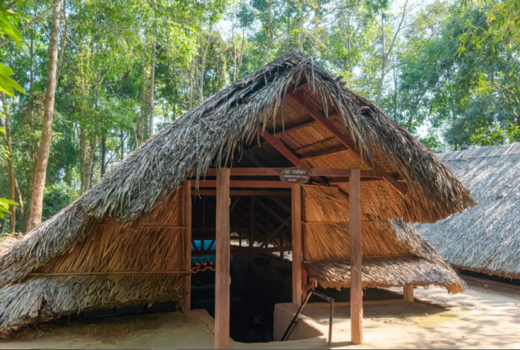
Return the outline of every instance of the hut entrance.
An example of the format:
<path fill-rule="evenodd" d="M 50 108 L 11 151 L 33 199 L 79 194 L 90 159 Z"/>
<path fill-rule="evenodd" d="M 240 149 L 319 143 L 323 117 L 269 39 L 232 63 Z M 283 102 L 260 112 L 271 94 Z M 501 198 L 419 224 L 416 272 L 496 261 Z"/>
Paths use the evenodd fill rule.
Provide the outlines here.
<path fill-rule="evenodd" d="M 291 302 L 291 211 L 289 190 L 232 190 L 230 198 L 230 275 L 231 279 L 230 292 L 230 337 L 236 341 L 248 343 L 273 341 L 274 304 Z M 206 309 L 214 318 L 215 314 L 216 222 L 216 198 L 210 190 L 201 190 L 199 195 L 193 190 L 192 217 L 192 282 L 191 291 L 192 309 Z"/>

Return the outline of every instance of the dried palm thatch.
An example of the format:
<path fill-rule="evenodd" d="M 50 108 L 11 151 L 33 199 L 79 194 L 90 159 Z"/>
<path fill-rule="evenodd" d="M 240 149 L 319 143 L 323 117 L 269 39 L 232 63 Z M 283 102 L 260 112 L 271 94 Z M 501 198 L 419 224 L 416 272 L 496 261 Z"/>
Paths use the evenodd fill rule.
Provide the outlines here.
<path fill-rule="evenodd" d="M 21 237 L 9 235 L 5 235 L 7 236 L 0 236 L 0 258 L 18 241 Z"/>
<path fill-rule="evenodd" d="M 38 321 L 44 321 L 63 315 L 106 307 L 116 307 L 162 301 L 170 301 L 183 302 L 184 278 L 179 272 L 183 270 L 184 262 L 184 253 L 183 230 L 179 227 L 181 223 L 181 209 L 180 198 L 175 191 L 163 201 L 157 204 L 153 211 L 138 220 L 130 227 L 123 226 L 110 219 L 98 224 L 94 234 L 86 240 L 78 241 L 67 254 L 57 255 L 51 259 L 47 263 L 28 275 L 24 281 L 0 289 L 0 335 L 5 334 L 24 325 Z"/>
<path fill-rule="evenodd" d="M 330 139 L 331 131 L 316 123 L 287 135 L 286 143 L 292 138 L 298 156 L 309 157 L 307 164 L 312 167 L 352 167 L 370 169 L 376 165 L 384 169 L 409 189 L 403 196 L 386 182 L 363 186 L 363 206 L 367 214 L 390 219 L 402 218 L 408 222 L 433 222 L 474 204 L 469 193 L 435 155 L 416 140 L 404 129 L 396 125 L 375 105 L 351 91 L 329 74 L 311 58 L 298 53 L 290 53 L 273 61 L 255 73 L 231 85 L 207 100 L 167 127 L 130 155 L 91 189 L 62 211 L 30 232 L 0 259 L 0 288 L 5 298 L 14 298 L 0 317 L 0 329 L 29 314 L 17 305 L 22 291 L 30 284 L 33 291 L 34 305 L 44 306 L 43 295 L 47 289 L 60 283 L 62 295 L 65 299 L 77 279 L 52 277 L 52 281 L 29 275 L 35 273 L 78 270 L 97 271 L 102 269 L 171 267 L 162 265 L 166 259 L 178 260 L 171 251 L 160 248 L 161 243 L 168 240 L 166 231 L 149 232 L 141 225 L 146 216 L 153 214 L 160 204 L 170 200 L 183 181 L 195 172 L 198 179 L 210 166 L 235 165 L 240 161 L 243 149 L 260 141 L 261 133 L 259 126 L 274 133 L 284 129 L 286 122 L 296 123 L 308 119 L 308 112 L 287 93 L 292 87 L 302 91 L 306 100 L 325 114 L 331 114 L 329 120 L 357 146 L 339 153 L 332 154 L 329 146 L 338 147 L 338 142 Z M 124 245 L 132 243 L 150 247 L 147 252 L 137 252 Z M 98 284 L 94 277 L 82 278 L 91 284 L 94 294 Z M 157 251 L 159 260 L 148 265 L 145 256 L 151 257 Z M 108 261 L 111 254 L 121 254 L 121 263 Z M 108 223 L 121 227 L 107 231 L 100 228 Z M 150 241 L 144 243 L 135 237 L 142 234 Z M 54 307 L 52 312 L 65 312 L 65 308 Z M 75 253 L 81 255 L 85 261 L 74 258 Z M 172 287 L 178 281 L 170 275 Z M 142 259 L 132 262 L 135 253 Z M 267 153 L 269 149 L 264 147 L 261 152 Z M 100 240 L 96 244 L 87 240 Z M 178 242 L 167 241 L 175 246 Z"/>
<path fill-rule="evenodd" d="M 517 183 L 520 176 L 520 143 L 515 143 L 510 145 L 483 147 L 468 150 L 444 153 L 440 157 L 470 190 L 478 203 L 475 207 L 432 225 L 418 225 L 417 229 L 444 255 L 450 264 L 461 268 L 498 276 L 520 279 L 520 188 Z"/>
<path fill-rule="evenodd" d="M 375 217 L 362 213 L 363 287 L 400 287 L 405 285 L 424 286 L 434 285 L 443 286 L 451 293 L 458 293 L 464 291 L 466 285 L 440 255 L 411 225 L 399 220 L 392 221 Z M 348 196 L 338 188 L 319 186 L 303 186 L 304 215 L 304 267 L 315 281 L 325 288 L 349 288 L 350 284 L 349 215 L 349 205 Z"/>

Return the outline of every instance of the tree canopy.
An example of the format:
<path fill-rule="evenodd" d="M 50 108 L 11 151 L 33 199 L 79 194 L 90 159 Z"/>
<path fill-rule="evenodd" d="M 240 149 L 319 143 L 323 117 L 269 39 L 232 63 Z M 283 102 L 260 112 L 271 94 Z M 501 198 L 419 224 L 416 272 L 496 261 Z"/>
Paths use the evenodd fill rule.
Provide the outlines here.
<path fill-rule="evenodd" d="M 400 0 L 145 0 L 24 0 L 0 1 L 0 91 L 4 93 L 0 131 L 0 216 L 17 202 L 19 220 L 2 222 L 2 228 L 25 232 L 31 200 L 47 101 L 53 10 L 58 5 L 56 90 L 43 205 L 44 219 L 49 217 L 100 180 L 104 174 L 157 131 L 224 87 L 257 69 L 272 59 L 290 50 L 297 50 L 311 55 L 352 89 L 377 103 L 396 122 L 407 128 L 428 146 L 437 151 L 514 142 L 520 139 L 519 36 L 520 0 L 471 2 Z"/>

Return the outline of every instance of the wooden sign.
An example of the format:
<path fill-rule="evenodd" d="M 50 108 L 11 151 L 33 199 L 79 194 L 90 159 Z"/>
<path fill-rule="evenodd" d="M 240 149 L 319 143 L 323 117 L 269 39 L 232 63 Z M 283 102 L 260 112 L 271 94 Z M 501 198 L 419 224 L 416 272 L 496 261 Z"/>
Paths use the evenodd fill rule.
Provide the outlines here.
<path fill-rule="evenodd" d="M 293 168 L 288 168 L 281 170 L 280 177 L 281 181 L 288 183 L 295 184 L 302 184 L 308 182 L 310 178 L 310 170 L 306 168 L 300 167 L 291 167 Z"/>

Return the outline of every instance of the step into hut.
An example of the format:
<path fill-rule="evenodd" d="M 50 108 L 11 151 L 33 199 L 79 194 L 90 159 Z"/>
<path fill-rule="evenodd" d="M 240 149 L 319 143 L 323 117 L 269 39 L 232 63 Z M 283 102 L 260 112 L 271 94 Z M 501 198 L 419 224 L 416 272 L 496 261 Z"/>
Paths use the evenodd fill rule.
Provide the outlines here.
<path fill-rule="evenodd" d="M 91 189 L 62 211 L 30 232 L 0 259 L 0 330 L 7 332 L 28 323 L 95 308 L 174 300 L 186 311 L 190 309 L 192 255 L 215 254 L 215 349 L 229 346 L 229 276 L 230 254 L 292 253 L 293 303 L 298 307 L 309 283 L 319 283 L 327 287 L 351 288 L 352 342 L 362 343 L 362 288 L 369 286 L 406 286 L 410 295 L 411 286 L 438 284 L 453 292 L 463 291 L 464 284 L 438 254 L 408 223 L 428 223 L 443 219 L 472 205 L 473 201 L 467 190 L 435 155 L 405 130 L 394 123 L 375 105 L 347 88 L 311 58 L 298 53 L 289 53 L 268 64 L 253 74 L 225 88 L 168 126 L 131 154 Z M 280 175 L 292 167 L 309 179 L 302 185 L 303 180 L 281 179 Z M 211 245 L 202 251 L 195 249 L 194 240 L 211 240 Z M 208 201 L 215 211 L 205 210 Z"/>

